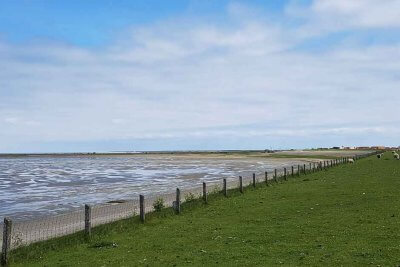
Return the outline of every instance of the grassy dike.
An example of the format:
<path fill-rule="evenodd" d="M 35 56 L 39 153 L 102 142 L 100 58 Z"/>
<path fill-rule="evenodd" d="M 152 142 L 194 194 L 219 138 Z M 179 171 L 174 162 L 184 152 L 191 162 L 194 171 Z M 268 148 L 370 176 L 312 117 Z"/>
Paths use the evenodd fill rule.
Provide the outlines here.
<path fill-rule="evenodd" d="M 396 266 L 400 264 L 400 162 L 393 159 L 391 153 L 386 153 L 383 159 L 372 157 L 362 159 L 353 164 L 343 165 L 313 174 L 303 175 L 278 184 L 273 183 L 270 187 L 260 183 L 255 190 L 248 186 L 243 195 L 236 191 L 230 191 L 228 198 L 218 195 L 210 195 L 208 206 L 199 201 L 183 204 L 181 215 L 174 215 L 170 209 L 148 215 L 146 224 L 140 224 L 137 217 L 95 228 L 91 239 L 86 241 L 81 233 L 29 246 L 12 252 L 10 266 L 194 266 L 198 265 L 215 266 L 258 266 L 293 265 Z"/>

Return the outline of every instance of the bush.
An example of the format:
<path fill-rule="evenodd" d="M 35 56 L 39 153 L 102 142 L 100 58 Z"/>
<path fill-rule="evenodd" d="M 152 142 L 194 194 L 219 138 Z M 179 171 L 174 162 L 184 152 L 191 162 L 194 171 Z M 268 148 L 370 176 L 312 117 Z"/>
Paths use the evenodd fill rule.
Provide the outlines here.
<path fill-rule="evenodd" d="M 196 197 L 195 196 L 193 193 L 189 192 L 190 193 L 185 194 L 185 200 L 186 202 L 190 202 L 194 201 Z"/>
<path fill-rule="evenodd" d="M 158 212 L 162 210 L 165 206 L 164 203 L 164 199 L 162 198 L 157 198 L 154 202 L 153 204 L 154 210 Z"/>
<path fill-rule="evenodd" d="M 211 192 L 211 194 L 217 194 L 221 192 L 221 190 L 220 186 L 216 185 L 216 187 L 215 185 Z"/>

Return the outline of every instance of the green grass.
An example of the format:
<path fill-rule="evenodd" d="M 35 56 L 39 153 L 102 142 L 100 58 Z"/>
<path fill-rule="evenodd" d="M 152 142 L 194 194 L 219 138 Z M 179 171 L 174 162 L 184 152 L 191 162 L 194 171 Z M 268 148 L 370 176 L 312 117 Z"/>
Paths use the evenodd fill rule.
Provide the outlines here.
<path fill-rule="evenodd" d="M 258 157 L 277 158 L 285 158 L 304 159 L 339 159 L 344 157 L 345 156 L 333 155 L 308 155 L 290 154 L 278 154 L 272 153 L 274 154 L 265 155 L 261 155 Z"/>
<path fill-rule="evenodd" d="M 386 153 L 384 159 L 378 160 L 375 156 L 360 160 L 353 164 L 344 165 L 317 173 L 305 175 L 268 187 L 261 184 L 255 189 L 248 187 L 242 195 L 236 191 L 230 191 L 228 199 L 218 194 L 210 196 L 208 206 L 197 201 L 184 205 L 182 214 L 176 215 L 169 209 L 148 215 L 146 224 L 141 224 L 134 218 L 95 228 L 91 240 L 86 240 L 81 233 L 66 237 L 37 244 L 14 251 L 11 256 L 11 266 L 207 266 L 248 266 L 303 265 L 326 266 L 338 265 L 351 266 L 396 266 L 400 264 L 400 193 L 400 161 L 393 160 L 391 153 Z"/>

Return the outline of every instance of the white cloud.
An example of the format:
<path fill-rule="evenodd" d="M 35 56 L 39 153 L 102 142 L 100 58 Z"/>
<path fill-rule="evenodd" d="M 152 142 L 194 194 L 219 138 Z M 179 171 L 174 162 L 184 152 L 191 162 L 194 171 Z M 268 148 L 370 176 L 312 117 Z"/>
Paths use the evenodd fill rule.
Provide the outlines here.
<path fill-rule="evenodd" d="M 103 49 L 88 49 L 57 43 L 36 43 L 16 45 L 0 41 L 0 148 L 22 140 L 35 142 L 50 141 L 83 141 L 146 138 L 185 138 L 227 136 L 240 138 L 256 136 L 292 137 L 331 134 L 349 135 L 366 134 L 383 136 L 387 133 L 397 133 L 392 127 L 400 121 L 392 108 L 400 102 L 398 90 L 400 62 L 400 46 L 396 43 L 370 46 L 360 45 L 347 46 L 339 45 L 323 52 L 312 53 L 296 48 L 308 40 L 302 33 L 305 28 L 320 28 L 314 17 L 305 26 L 287 27 L 280 23 L 271 23 L 257 17 L 246 16 L 246 10 L 236 17 L 240 6 L 236 6 L 231 17 L 234 26 L 196 22 L 184 27 L 179 20 L 132 29 L 128 36 Z M 365 9 L 371 7 L 373 1 L 366 1 L 364 5 L 354 1 L 315 1 L 306 11 L 322 18 L 326 12 L 343 17 L 353 17 L 354 9 L 361 12 L 356 22 L 347 22 L 342 25 L 363 25 Z M 382 4 L 383 9 L 390 4 Z M 395 1 L 386 1 L 395 5 Z"/>
<path fill-rule="evenodd" d="M 11 117 L 7 117 L 3 120 L 7 123 L 13 124 L 17 124 L 19 120 L 18 119 L 18 118 Z"/>
<path fill-rule="evenodd" d="M 294 1 L 287 7 L 286 12 L 290 15 L 304 18 L 309 25 L 303 29 L 307 32 L 314 31 L 320 32 L 355 29 L 381 29 L 400 28 L 400 0 L 313 0 L 311 4 L 306 6 L 300 5 Z"/>
<path fill-rule="evenodd" d="M 367 27 L 400 27 L 400 0 L 384 0 L 380 1 L 374 0 L 337 0 L 333 1 L 329 0 L 315 0 L 311 8 L 320 18 L 324 17 L 331 20 L 335 20 L 341 23 L 346 23 L 352 26 Z"/>

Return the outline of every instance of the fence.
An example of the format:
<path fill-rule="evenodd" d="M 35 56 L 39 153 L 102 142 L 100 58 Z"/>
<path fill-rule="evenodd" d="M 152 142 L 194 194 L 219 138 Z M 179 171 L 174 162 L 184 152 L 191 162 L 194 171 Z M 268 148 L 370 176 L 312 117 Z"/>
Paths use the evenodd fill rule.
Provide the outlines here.
<path fill-rule="evenodd" d="M 5 218 L 0 230 L 2 251 L 2 264 L 7 264 L 9 252 L 14 249 L 34 243 L 83 231 L 90 236 L 91 228 L 100 225 L 139 215 L 142 222 L 145 222 L 145 214 L 154 211 L 153 203 L 160 198 L 164 199 L 165 207 L 172 207 L 178 212 L 180 212 L 180 204 L 190 197 L 202 197 L 207 203 L 207 194 L 211 192 L 216 193 L 221 192 L 226 196 L 229 189 L 239 189 L 243 194 L 243 187 L 251 186 L 255 186 L 259 183 L 266 183 L 277 182 L 282 179 L 286 180 L 291 177 L 326 169 L 341 164 L 349 162 L 349 158 L 335 159 L 294 166 L 286 167 L 280 170 L 275 169 L 274 172 L 254 173 L 251 177 L 248 175 L 230 179 L 224 179 L 220 182 L 217 181 L 209 184 L 204 183 L 200 186 L 189 189 L 177 189 L 173 191 L 162 195 L 146 197 L 141 195 L 138 199 L 134 200 L 90 206 L 86 205 L 80 209 L 64 214 L 54 216 L 50 216 L 35 220 L 27 221 L 13 221 L 9 218 Z M 378 152 L 373 152 L 367 154 L 355 156 L 353 160 L 369 156 Z"/>

